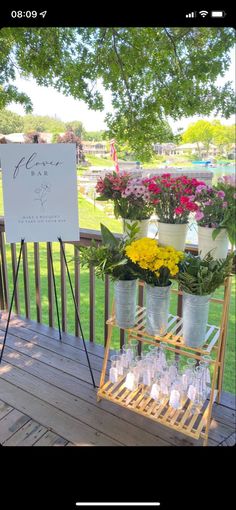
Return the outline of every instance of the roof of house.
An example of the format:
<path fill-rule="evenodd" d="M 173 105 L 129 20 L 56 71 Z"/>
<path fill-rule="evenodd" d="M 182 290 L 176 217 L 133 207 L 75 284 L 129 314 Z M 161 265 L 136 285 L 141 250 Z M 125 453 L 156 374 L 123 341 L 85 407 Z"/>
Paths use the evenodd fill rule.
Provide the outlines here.
<path fill-rule="evenodd" d="M 8 134 L 4 135 L 7 142 L 14 143 L 24 143 L 25 141 L 25 137 L 23 133 L 10 133 L 12 134 Z"/>

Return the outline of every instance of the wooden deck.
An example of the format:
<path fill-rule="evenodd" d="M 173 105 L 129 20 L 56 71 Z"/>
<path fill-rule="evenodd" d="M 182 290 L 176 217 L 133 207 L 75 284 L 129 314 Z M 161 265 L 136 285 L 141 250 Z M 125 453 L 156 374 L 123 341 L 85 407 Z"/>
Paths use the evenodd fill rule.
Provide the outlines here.
<path fill-rule="evenodd" d="M 104 400 L 98 403 L 96 399 L 96 392 L 92 386 L 82 342 L 77 338 L 64 333 L 61 342 L 58 338 L 58 332 L 54 329 L 13 315 L 10 326 L 3 358 L 0 368 L 0 443 L 4 446 L 109 446 L 177 446 L 202 445 L 202 441 L 192 440 L 183 435 Z M 223 392 L 221 405 L 214 404 L 213 417 L 209 437 L 209 446 L 233 446 L 235 442 L 235 395 Z M 103 347 L 89 342 L 87 344 L 96 383 L 98 385 L 103 356 Z M 0 342 L 2 343 L 6 321 L 6 314 L 3 314 L 0 324 Z"/>

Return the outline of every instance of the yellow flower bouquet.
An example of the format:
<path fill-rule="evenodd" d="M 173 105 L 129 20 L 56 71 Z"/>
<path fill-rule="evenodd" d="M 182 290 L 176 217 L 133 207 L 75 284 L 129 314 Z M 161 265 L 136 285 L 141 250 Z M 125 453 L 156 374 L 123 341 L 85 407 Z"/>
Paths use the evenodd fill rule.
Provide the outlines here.
<path fill-rule="evenodd" d="M 184 253 L 175 249 L 171 246 L 164 247 L 159 245 L 155 239 L 145 238 L 141 238 L 141 239 L 134 241 L 126 247 L 125 252 L 127 257 L 135 264 L 138 275 L 140 279 L 144 280 L 147 284 L 162 287 L 170 284 L 170 278 L 175 276 L 179 271 L 179 262 L 184 258 Z"/>
<path fill-rule="evenodd" d="M 137 276 L 141 279 L 146 282 L 146 332 L 152 336 L 161 336 L 165 335 L 168 328 L 168 323 L 171 283 L 170 278 L 175 276 L 179 271 L 179 263 L 184 257 L 184 253 L 177 250 L 171 246 L 164 247 L 159 245 L 155 239 L 146 238 L 142 238 L 132 242 L 125 248 L 125 255 L 131 260 L 134 265 Z"/>

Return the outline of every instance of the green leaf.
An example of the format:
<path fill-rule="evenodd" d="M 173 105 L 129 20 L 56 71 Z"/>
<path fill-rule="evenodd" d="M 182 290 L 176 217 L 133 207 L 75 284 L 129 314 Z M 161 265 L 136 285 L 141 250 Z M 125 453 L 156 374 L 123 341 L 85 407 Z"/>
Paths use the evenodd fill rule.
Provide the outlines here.
<path fill-rule="evenodd" d="M 101 195 L 95 198 L 97 199 L 95 200 L 100 201 L 107 201 L 108 199 L 105 195 Z"/>
<path fill-rule="evenodd" d="M 217 228 L 213 230 L 212 235 L 212 239 L 215 240 L 216 238 L 220 233 L 222 229 L 221 228 Z"/>
<path fill-rule="evenodd" d="M 115 237 L 112 233 L 105 225 L 101 224 L 101 229 L 102 243 L 103 241 L 104 245 L 108 245 L 111 247 L 117 247 L 119 243 L 119 240 L 115 238 Z"/>

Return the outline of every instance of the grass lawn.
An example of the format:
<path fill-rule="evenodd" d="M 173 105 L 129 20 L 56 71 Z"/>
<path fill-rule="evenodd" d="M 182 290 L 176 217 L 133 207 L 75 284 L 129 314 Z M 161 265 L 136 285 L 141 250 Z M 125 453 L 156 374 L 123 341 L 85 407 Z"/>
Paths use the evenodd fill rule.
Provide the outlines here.
<path fill-rule="evenodd" d="M 234 276 L 233 281 L 230 310 L 224 381 L 224 389 L 235 393 L 235 284 L 236 280 Z M 99 230 L 101 222 L 108 226 L 112 231 L 121 232 L 121 222 L 107 217 L 104 212 L 95 208 L 83 198 L 79 196 L 79 208 L 80 226 L 84 228 L 95 229 Z M 101 280 L 96 280 L 95 285 L 95 327 L 96 343 L 104 343 L 104 284 Z M 81 269 L 80 294 L 80 311 L 85 337 L 89 340 L 89 278 L 88 271 Z M 41 289 L 43 322 L 48 323 L 47 279 L 46 248 L 46 243 L 41 243 L 40 248 Z M 34 274 L 33 244 L 28 242 L 28 256 L 30 287 L 31 318 L 36 321 Z M 73 333 L 74 327 L 74 309 L 67 281 L 67 293 L 68 297 L 67 310 L 68 331 Z M 58 289 L 60 288 L 60 267 L 59 248 L 57 243 L 53 243 L 54 264 Z M 209 323 L 218 325 L 219 321 L 220 305 L 212 304 L 210 310 Z M 21 269 L 19 279 L 19 287 L 20 301 L 22 308 L 20 313 L 24 314 L 23 274 Z M 12 289 L 12 273 L 10 253 L 10 246 L 7 244 L 7 258 L 10 288 Z M 68 259 L 70 262 L 71 274 L 73 278 L 73 263 L 72 258 L 74 254 L 72 246 L 67 245 L 66 251 Z M 173 294 L 171 301 L 171 313 L 176 313 L 176 298 Z M 0 215 L 3 215 L 2 196 L 2 183 L 0 178 Z M 118 329 L 113 340 L 113 348 L 118 347 L 119 343 Z M 222 297 L 222 288 L 215 293 L 215 297 Z M 19 249 L 19 245 L 17 245 L 17 254 Z"/>
<path fill-rule="evenodd" d="M 90 155 L 86 155 L 86 161 L 87 161 L 93 166 L 102 166 L 104 165 L 106 167 L 114 167 L 114 163 L 109 155 L 107 158 Z"/>

